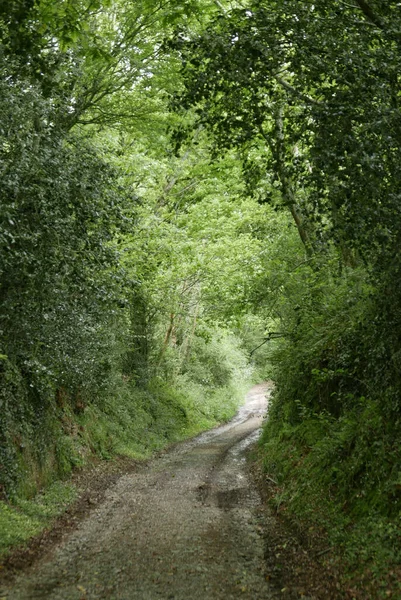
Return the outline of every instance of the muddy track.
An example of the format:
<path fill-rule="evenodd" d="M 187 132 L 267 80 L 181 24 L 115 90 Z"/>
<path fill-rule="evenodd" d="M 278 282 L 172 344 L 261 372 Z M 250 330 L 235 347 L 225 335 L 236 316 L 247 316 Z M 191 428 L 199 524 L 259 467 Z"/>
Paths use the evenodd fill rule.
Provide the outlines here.
<path fill-rule="evenodd" d="M 69 533 L 59 545 L 17 577 L 12 587 L 3 592 L 7 599 L 41 598 L 74 600 L 93 599 L 214 599 L 242 598 L 254 600 L 277 597 L 266 578 L 264 562 L 264 543 L 258 510 L 260 503 L 259 494 L 247 475 L 244 454 L 245 449 L 256 439 L 266 407 L 265 384 L 252 389 L 239 413 L 230 423 L 177 446 L 165 455 L 147 463 L 139 472 L 126 474 L 107 490 L 104 502 L 90 513 L 75 532 Z"/>
<path fill-rule="evenodd" d="M 107 488 L 101 503 L 92 509 L 74 531 L 66 529 L 63 538 L 22 570 L 0 593 L 1 600 L 47 599 L 58 600 L 155 600 L 159 599 L 194 600 L 227 600 L 241 598 L 247 600 L 299 599 L 314 600 L 343 598 L 334 579 L 329 577 L 263 504 L 245 458 L 247 448 L 257 439 L 267 406 L 268 384 L 253 387 L 236 417 L 229 423 L 176 446 L 164 454 L 123 475 Z"/>

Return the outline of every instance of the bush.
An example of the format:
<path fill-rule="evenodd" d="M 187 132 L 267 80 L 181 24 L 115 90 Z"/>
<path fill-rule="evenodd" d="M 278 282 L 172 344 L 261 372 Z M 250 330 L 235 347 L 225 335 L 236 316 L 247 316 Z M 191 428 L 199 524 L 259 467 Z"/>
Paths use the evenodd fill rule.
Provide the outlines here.
<path fill-rule="evenodd" d="M 397 305 L 384 295 L 380 285 L 367 285 L 364 270 L 355 270 L 331 279 L 321 272 L 309 274 L 313 281 L 308 299 L 288 316 L 284 324 L 288 333 L 273 356 L 276 385 L 261 443 L 266 470 L 278 483 L 275 502 L 285 507 L 294 519 L 325 530 L 330 542 L 340 547 L 347 558 L 349 573 L 375 573 L 383 582 L 387 581 L 392 567 L 396 568 L 401 552 L 401 502 L 400 469 L 401 453 L 399 445 L 401 434 L 399 370 L 394 351 L 397 347 L 391 325 L 398 311 Z"/>

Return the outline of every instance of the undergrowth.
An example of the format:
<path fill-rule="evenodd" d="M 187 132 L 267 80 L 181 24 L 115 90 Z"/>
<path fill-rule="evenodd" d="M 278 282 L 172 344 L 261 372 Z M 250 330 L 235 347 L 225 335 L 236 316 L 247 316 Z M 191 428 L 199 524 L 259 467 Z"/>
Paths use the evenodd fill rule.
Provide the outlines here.
<path fill-rule="evenodd" d="M 57 481 L 48 487 L 45 492 L 39 494 L 32 500 L 20 499 L 16 499 L 12 505 L 4 502 L 0 502 L 0 559 L 4 557 L 10 548 L 16 545 L 20 545 L 39 533 L 53 521 L 57 517 L 64 512 L 67 507 L 73 502 L 77 494 L 77 490 L 72 484 L 65 482 Z"/>
<path fill-rule="evenodd" d="M 229 419 L 234 415 L 251 380 L 252 372 L 238 339 L 223 333 L 212 336 L 206 345 L 204 338 L 194 340 L 193 354 L 183 373 L 174 373 L 172 357 L 167 358 L 166 373 L 152 378 L 144 385 L 138 385 L 135 378 L 115 370 L 111 372 L 106 386 L 94 401 L 68 395 L 66 391 L 56 393 L 56 400 L 35 411 L 29 403 L 19 405 L 18 422 L 13 412 L 7 413 L 8 421 L 2 431 L 5 441 L 2 450 L 7 459 L 3 462 L 0 472 L 2 499 L 0 506 L 0 552 L 4 555 L 13 547 L 24 542 L 47 526 L 74 499 L 74 489 L 66 482 L 74 469 L 85 467 L 93 456 L 108 460 L 121 455 L 140 460 L 150 457 L 154 452 L 172 443 L 192 436 Z M 17 388 L 20 398 L 24 395 Z"/>
<path fill-rule="evenodd" d="M 272 501 L 276 508 L 291 519 L 308 536 L 320 536 L 332 551 L 324 558 L 339 563 L 344 573 L 344 584 L 354 598 L 401 598 L 401 452 L 399 442 L 401 433 L 398 353 L 394 353 L 393 324 L 398 316 L 388 300 L 364 284 L 363 273 L 354 272 L 349 276 L 353 278 L 353 296 L 349 291 L 349 280 L 338 278 L 321 283 L 326 275 L 313 273 L 316 283 L 310 295 L 298 309 L 292 323 L 286 323 L 291 333 L 273 353 L 276 387 L 261 441 L 261 451 L 266 472 L 276 483 Z"/>
<path fill-rule="evenodd" d="M 334 424 L 317 415 L 301 424 L 292 426 L 287 424 L 279 433 L 272 424 L 266 427 L 261 441 L 265 472 L 277 483 L 271 501 L 274 508 L 291 520 L 313 545 L 317 539 L 321 545 L 333 549 L 326 560 L 340 566 L 344 574 L 344 586 L 357 598 L 377 598 L 398 597 L 401 592 L 401 519 L 395 505 L 389 509 L 384 506 L 386 494 L 398 487 L 395 477 L 391 482 L 382 471 L 389 464 L 383 465 L 383 454 L 367 424 L 354 416 Z"/>

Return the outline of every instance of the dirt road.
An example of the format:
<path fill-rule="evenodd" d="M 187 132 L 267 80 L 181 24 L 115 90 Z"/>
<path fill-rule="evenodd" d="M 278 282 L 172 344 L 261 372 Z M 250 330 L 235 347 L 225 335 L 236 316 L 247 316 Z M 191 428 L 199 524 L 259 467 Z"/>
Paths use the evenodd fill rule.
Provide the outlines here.
<path fill-rule="evenodd" d="M 12 589 L 7 590 L 7 600 L 42 598 L 70 600 L 96 599 L 141 600 L 173 599 L 184 600 L 272 599 L 277 596 L 266 578 L 264 562 L 264 544 L 258 509 L 260 502 L 259 494 L 247 476 L 244 450 L 256 439 L 267 404 L 266 397 L 267 385 L 254 386 L 247 396 L 245 404 L 231 422 L 180 445 L 164 455 L 148 463 L 137 472 L 123 476 L 108 491 L 104 503 L 92 511 L 79 528 L 26 573 L 19 576 Z"/>

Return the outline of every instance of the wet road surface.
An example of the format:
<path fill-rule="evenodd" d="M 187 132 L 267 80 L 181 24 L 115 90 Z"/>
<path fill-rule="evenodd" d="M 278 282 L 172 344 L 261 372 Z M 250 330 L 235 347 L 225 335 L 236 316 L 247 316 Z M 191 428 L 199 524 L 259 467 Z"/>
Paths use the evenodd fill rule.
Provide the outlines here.
<path fill-rule="evenodd" d="M 90 513 L 77 530 L 16 580 L 14 587 L 6 592 L 7 600 L 27 599 L 78 600 L 90 599 L 141 600 L 173 599 L 180 600 L 227 600 L 237 598 L 257 600 L 277 598 L 266 577 L 259 496 L 248 475 L 244 452 L 257 439 L 267 404 L 268 385 L 260 384 L 248 392 L 245 403 L 231 422 L 179 445 L 162 456 L 149 462 L 137 472 L 124 475 L 107 492 L 105 502 Z"/>

